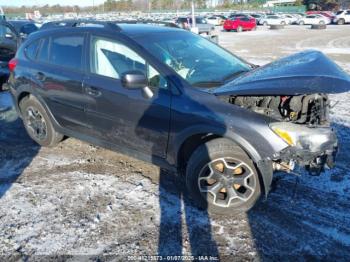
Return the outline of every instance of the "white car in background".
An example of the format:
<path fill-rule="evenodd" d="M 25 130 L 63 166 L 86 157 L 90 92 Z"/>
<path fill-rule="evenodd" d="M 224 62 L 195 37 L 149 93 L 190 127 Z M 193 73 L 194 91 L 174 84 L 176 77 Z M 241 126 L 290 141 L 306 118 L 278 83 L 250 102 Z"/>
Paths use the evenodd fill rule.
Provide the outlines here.
<path fill-rule="evenodd" d="M 317 14 L 311 14 L 299 19 L 298 24 L 301 25 L 305 25 L 322 24 L 330 24 L 331 22 L 331 20 L 325 16 Z"/>
<path fill-rule="evenodd" d="M 220 17 L 216 16 L 211 16 L 206 18 L 208 24 L 209 24 L 213 25 L 218 26 L 222 25 L 223 21 L 224 20 Z"/>
<path fill-rule="evenodd" d="M 277 15 L 266 15 L 266 16 L 262 18 L 259 20 L 259 24 L 264 25 L 286 25 L 287 23 L 286 19 L 284 17 Z"/>
<path fill-rule="evenodd" d="M 293 24 L 297 23 L 298 19 L 297 17 L 290 14 L 285 14 L 280 16 L 283 17 L 286 21 L 287 24 Z"/>
<path fill-rule="evenodd" d="M 339 25 L 345 24 L 346 23 L 350 23 L 350 10 L 341 10 L 343 11 L 338 11 L 335 16 L 333 20 L 333 23 L 335 23 Z"/>

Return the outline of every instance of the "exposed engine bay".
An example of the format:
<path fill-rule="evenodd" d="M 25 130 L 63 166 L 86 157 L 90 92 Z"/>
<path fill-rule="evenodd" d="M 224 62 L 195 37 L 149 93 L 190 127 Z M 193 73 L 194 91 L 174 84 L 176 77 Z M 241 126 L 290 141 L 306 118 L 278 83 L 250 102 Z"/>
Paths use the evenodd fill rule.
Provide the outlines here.
<path fill-rule="evenodd" d="M 334 157 L 336 153 L 336 139 L 328 127 L 330 126 L 329 116 L 330 102 L 327 94 L 312 94 L 310 95 L 280 96 L 226 96 L 224 99 L 230 103 L 255 112 L 261 114 L 268 116 L 288 126 L 289 129 L 294 129 L 295 134 L 302 137 L 297 145 L 291 146 L 281 153 L 280 158 L 273 161 L 273 170 L 280 171 L 292 172 L 294 168 L 294 163 L 305 167 L 313 175 L 318 175 L 323 171 L 325 166 L 331 168 L 334 164 Z M 315 130 L 316 127 L 320 127 L 319 132 L 325 132 L 324 136 L 335 145 L 330 150 L 325 147 L 318 148 L 319 142 L 314 140 L 321 139 L 321 133 L 317 135 L 317 139 L 313 138 L 313 135 L 304 132 L 310 128 Z M 322 129 L 323 126 L 327 129 Z"/>
<path fill-rule="evenodd" d="M 329 125 L 329 111 L 330 105 L 328 95 L 324 94 L 314 94 L 310 95 L 284 96 L 229 96 L 229 102 L 231 103 L 258 113 L 266 115 L 280 121 L 285 121 L 300 124 L 305 124 L 311 127 L 324 126 Z"/>

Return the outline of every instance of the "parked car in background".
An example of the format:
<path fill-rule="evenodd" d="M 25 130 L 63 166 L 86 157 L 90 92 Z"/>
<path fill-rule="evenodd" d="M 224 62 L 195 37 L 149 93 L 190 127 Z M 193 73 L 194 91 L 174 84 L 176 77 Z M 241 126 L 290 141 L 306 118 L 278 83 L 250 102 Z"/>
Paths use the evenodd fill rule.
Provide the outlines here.
<path fill-rule="evenodd" d="M 237 17 L 232 17 L 228 19 L 224 22 L 223 29 L 227 31 L 236 30 L 234 31 L 240 32 L 250 30 L 255 30 L 257 25 L 256 22 L 255 18 L 248 16 L 239 16 Z"/>
<path fill-rule="evenodd" d="M 254 18 L 255 18 L 257 26 L 259 24 L 260 18 L 261 20 L 264 16 L 264 14 L 254 13 L 249 15 Z"/>
<path fill-rule="evenodd" d="M 333 23 L 340 25 L 347 24 L 345 23 L 350 23 L 350 10 L 341 10 L 336 13 L 334 18 L 333 19 Z"/>
<path fill-rule="evenodd" d="M 211 34 L 211 32 L 215 30 L 215 27 L 211 24 L 208 23 L 204 17 L 196 17 L 195 20 L 196 26 L 198 29 L 198 33 L 201 34 L 207 34 L 207 35 Z M 175 23 L 181 28 L 188 30 L 190 30 L 192 26 L 192 18 L 190 17 L 178 17 Z"/>
<path fill-rule="evenodd" d="M 335 14 L 333 12 L 329 11 L 308 11 L 307 10 L 306 15 L 310 15 L 315 14 L 321 15 L 326 17 L 332 21 L 335 17 Z"/>
<path fill-rule="evenodd" d="M 297 17 L 290 14 L 284 14 L 280 16 L 283 18 L 284 18 L 287 24 L 296 24 L 298 20 L 298 18 Z"/>
<path fill-rule="evenodd" d="M 332 21 L 328 18 L 322 15 L 316 14 L 311 14 L 313 15 L 308 15 L 300 19 L 298 22 L 299 25 L 304 25 L 323 24 L 330 24 L 331 22 Z"/>
<path fill-rule="evenodd" d="M 39 29 L 38 27 L 33 21 L 29 20 L 9 20 L 8 23 L 12 24 L 21 37 L 24 38 L 28 37 L 31 33 L 35 32 Z"/>
<path fill-rule="evenodd" d="M 287 23 L 286 19 L 285 18 L 278 15 L 267 15 L 262 18 L 261 18 L 259 22 L 260 24 L 265 26 L 268 25 L 286 25 Z"/>
<path fill-rule="evenodd" d="M 7 80 L 9 76 L 9 71 L 8 62 L 15 56 L 17 49 L 20 44 L 21 40 L 21 38 L 19 34 L 13 25 L 4 20 L 0 20 L 0 91 L 2 90 L 2 86 Z"/>
<path fill-rule="evenodd" d="M 213 25 L 218 26 L 223 25 L 223 24 L 226 19 L 225 20 L 222 18 L 218 16 L 209 16 L 211 17 L 207 17 L 206 19 L 208 23 Z"/>

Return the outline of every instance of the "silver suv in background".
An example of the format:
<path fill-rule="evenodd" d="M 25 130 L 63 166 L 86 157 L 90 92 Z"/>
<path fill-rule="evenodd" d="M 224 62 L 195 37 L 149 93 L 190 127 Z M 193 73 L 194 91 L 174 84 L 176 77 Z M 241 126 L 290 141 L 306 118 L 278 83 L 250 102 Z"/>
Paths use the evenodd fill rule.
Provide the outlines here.
<path fill-rule="evenodd" d="M 198 29 L 198 33 L 201 34 L 205 34 L 209 35 L 215 30 L 215 26 L 211 24 L 210 25 L 204 17 L 196 17 L 195 20 L 196 26 Z M 192 18 L 190 17 L 179 17 L 178 19 L 177 17 L 176 23 L 178 26 L 189 31 L 192 26 Z"/>

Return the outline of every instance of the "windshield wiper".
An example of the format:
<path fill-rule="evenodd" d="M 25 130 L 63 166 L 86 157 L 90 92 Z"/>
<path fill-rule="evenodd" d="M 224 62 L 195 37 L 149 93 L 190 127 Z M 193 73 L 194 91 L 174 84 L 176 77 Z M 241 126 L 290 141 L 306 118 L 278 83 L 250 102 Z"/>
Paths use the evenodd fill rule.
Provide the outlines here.
<path fill-rule="evenodd" d="M 241 71 L 237 71 L 231 74 L 230 74 L 227 76 L 223 78 L 222 82 L 225 82 L 234 78 L 244 73 L 249 72 L 249 70 L 239 70 Z"/>

